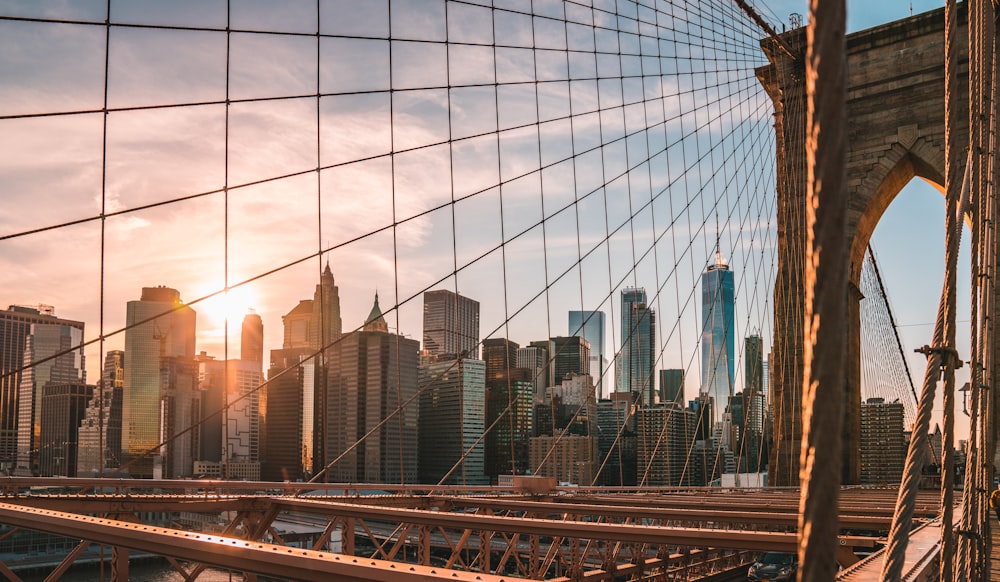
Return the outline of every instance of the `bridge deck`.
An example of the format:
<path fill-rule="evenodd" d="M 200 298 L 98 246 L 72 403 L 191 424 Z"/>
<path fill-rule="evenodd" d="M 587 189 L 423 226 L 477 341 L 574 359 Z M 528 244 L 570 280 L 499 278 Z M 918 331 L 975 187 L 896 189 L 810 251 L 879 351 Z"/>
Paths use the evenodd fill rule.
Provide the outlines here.
<path fill-rule="evenodd" d="M 995 514 L 992 514 L 989 521 L 991 526 L 991 538 L 992 540 L 990 566 L 990 576 L 989 580 L 996 581 L 1000 581 L 1000 522 L 997 521 Z"/>

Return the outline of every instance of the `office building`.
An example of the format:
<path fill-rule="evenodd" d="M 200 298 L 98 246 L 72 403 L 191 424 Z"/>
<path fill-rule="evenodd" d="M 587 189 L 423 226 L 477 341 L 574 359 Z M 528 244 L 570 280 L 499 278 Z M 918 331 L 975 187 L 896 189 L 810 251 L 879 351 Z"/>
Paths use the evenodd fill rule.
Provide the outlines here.
<path fill-rule="evenodd" d="M 41 305 L 32 307 L 12 305 L 6 310 L 0 311 L 0 469 L 12 471 L 16 463 L 18 431 L 18 398 L 24 362 L 24 351 L 26 339 L 30 333 L 32 324 L 60 324 L 73 326 L 83 330 L 83 322 L 73 322 L 56 318 L 53 306 Z"/>
<path fill-rule="evenodd" d="M 904 436 L 904 406 L 899 401 L 888 403 L 882 398 L 870 398 L 861 405 L 861 437 L 860 441 L 861 477 L 861 484 L 897 484 L 901 482 L 908 446 L 907 440 Z"/>
<path fill-rule="evenodd" d="M 122 448 L 122 406 L 124 379 L 124 351 L 113 350 L 106 352 L 100 384 L 96 388 L 86 410 L 78 431 L 77 477 L 99 477 L 105 470 L 119 467 Z"/>
<path fill-rule="evenodd" d="M 712 422 L 720 422 L 726 405 L 733 393 L 735 357 L 734 275 L 721 255 L 717 251 L 715 264 L 709 266 L 701 278 L 702 296 L 702 335 L 701 339 L 702 371 L 701 393 L 712 397 L 715 405 Z"/>
<path fill-rule="evenodd" d="M 561 336 L 551 338 L 550 343 L 552 350 L 550 357 L 554 380 L 553 386 L 561 384 L 565 378 L 571 375 L 588 375 L 590 364 L 590 346 L 585 338 L 578 336 L 565 337 Z"/>
<path fill-rule="evenodd" d="M 411 402 L 417 392 L 420 344 L 415 340 L 389 333 L 376 299 L 375 304 L 362 330 L 347 334 L 329 349 L 325 399 L 324 422 L 332 429 L 325 432 L 324 451 L 317 451 L 317 468 L 332 464 L 322 480 L 330 482 L 407 483 L 417 482 L 418 442 L 418 402 Z M 393 421 L 381 424 L 384 418 L 394 413 Z"/>
<path fill-rule="evenodd" d="M 655 403 L 655 384 L 654 369 L 656 353 L 655 323 L 655 311 L 648 306 L 645 288 L 626 288 L 621 293 L 621 346 L 616 361 L 616 391 L 621 392 L 629 392 L 645 406 Z"/>
<path fill-rule="evenodd" d="M 684 403 L 684 370 L 680 369 L 661 369 L 659 372 L 659 402 L 663 404 L 673 403 L 683 407 Z"/>
<path fill-rule="evenodd" d="M 593 485 L 597 465 L 597 439 L 590 436 L 565 434 L 567 435 L 531 437 L 530 443 L 529 461 L 534 475 L 556 478 L 557 482 L 585 486 Z"/>
<path fill-rule="evenodd" d="M 193 424 L 192 400 L 201 401 L 197 391 L 197 369 L 194 361 L 196 312 L 182 303 L 178 290 L 161 286 L 143 288 L 140 299 L 127 303 L 125 341 L 124 393 L 122 415 L 123 463 L 130 462 L 131 476 L 146 478 L 154 477 L 154 466 L 163 468 L 163 476 L 172 478 L 188 474 L 194 466 L 183 462 L 192 457 L 190 431 L 160 447 L 160 443 L 180 433 Z M 158 454 L 168 458 L 154 459 Z"/>
<path fill-rule="evenodd" d="M 604 376 L 606 365 L 605 339 L 606 335 L 606 327 L 605 312 L 599 311 L 568 311 L 568 336 L 581 336 L 588 342 L 590 347 L 589 370 L 587 371 L 594 380 L 599 398 L 604 396 Z"/>
<path fill-rule="evenodd" d="M 636 482 L 637 443 L 636 426 L 636 405 L 632 402 L 631 393 L 611 393 L 611 399 L 597 401 L 598 446 L 599 458 L 603 466 L 598 466 L 597 484 L 611 486 L 634 486 Z"/>
<path fill-rule="evenodd" d="M 312 305 L 312 317 L 310 346 L 314 349 L 319 349 L 327 347 L 342 336 L 342 322 L 339 295 L 339 289 L 336 284 L 328 260 L 320 278 L 320 283 L 316 285 Z"/>
<path fill-rule="evenodd" d="M 51 383 L 66 384 L 85 384 L 86 379 L 83 340 L 83 323 L 63 320 L 52 317 L 47 322 L 35 321 L 29 324 L 22 348 L 23 360 L 17 399 L 17 465 L 15 471 L 17 475 L 30 476 L 39 474 L 39 454 L 41 446 L 41 402 L 45 386 Z M 39 310 L 36 315 L 43 315 Z"/>
<path fill-rule="evenodd" d="M 534 428 L 533 424 L 534 378 L 531 370 L 519 368 L 511 368 L 486 379 L 486 428 L 485 469 L 487 476 L 494 480 L 500 475 L 523 474 L 528 470 L 528 452 L 529 440 L 533 434 Z M 484 355 L 488 351 L 484 341 Z"/>
<path fill-rule="evenodd" d="M 639 408 L 637 412 L 637 484 L 641 486 L 675 486 L 691 484 L 694 477 L 688 467 L 688 452 L 693 442 L 691 438 L 694 421 L 694 413 L 671 402 L 652 406 Z"/>
<path fill-rule="evenodd" d="M 430 484 L 462 484 L 475 485 L 488 484 L 484 466 L 485 444 L 481 438 L 485 429 L 485 361 L 470 359 L 442 359 L 419 366 L 420 403 L 418 456 L 419 482 Z"/>
<path fill-rule="evenodd" d="M 88 403 L 94 394 L 95 386 L 72 382 L 50 382 L 44 385 L 39 406 L 40 410 L 40 434 L 38 458 L 39 467 L 38 474 L 44 476 L 77 477 L 78 447 L 79 426 L 85 415 Z"/>
<path fill-rule="evenodd" d="M 433 355 L 452 354 L 473 359 L 478 359 L 479 333 L 479 302 L 468 298 L 448 290 L 441 289 L 424 292 L 423 334 L 423 349 Z"/>
<path fill-rule="evenodd" d="M 482 341 L 482 358 L 485 363 L 485 372 L 487 381 L 505 378 L 507 373 L 516 367 L 517 354 L 519 347 L 517 343 L 504 338 L 490 338 Z"/>
<path fill-rule="evenodd" d="M 547 364 L 548 356 L 548 352 L 547 348 L 536 345 L 530 345 L 518 349 L 516 356 L 516 367 L 530 370 L 534 388 L 534 399 L 536 403 L 541 402 L 544 396 L 548 383 L 548 376 L 547 371 L 549 368 Z"/>
<path fill-rule="evenodd" d="M 200 448 L 197 460 L 218 462 L 221 466 L 221 477 L 234 478 L 229 469 L 239 464 L 244 467 L 241 471 L 241 477 L 260 480 L 261 426 L 260 411 L 261 393 L 258 389 L 263 381 L 259 362 L 251 360 L 216 360 L 203 353 L 197 358 L 199 373 L 199 388 L 202 399 L 203 420 L 200 426 Z"/>
<path fill-rule="evenodd" d="M 294 481 L 311 477 L 313 473 L 315 362 L 311 348 L 301 347 L 276 350 L 271 350 L 267 384 L 261 393 L 261 479 L 271 481 Z"/>
<path fill-rule="evenodd" d="M 261 316 L 254 311 L 245 315 L 242 323 L 241 334 L 241 346 L 240 359 L 246 361 L 258 362 L 258 368 L 261 368 L 263 364 L 263 338 L 264 330 Z"/>

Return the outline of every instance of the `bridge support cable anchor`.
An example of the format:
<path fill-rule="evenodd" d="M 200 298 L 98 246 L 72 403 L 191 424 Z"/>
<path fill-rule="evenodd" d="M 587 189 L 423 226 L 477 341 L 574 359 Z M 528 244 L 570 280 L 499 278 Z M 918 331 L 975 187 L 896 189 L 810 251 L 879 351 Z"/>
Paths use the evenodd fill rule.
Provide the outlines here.
<path fill-rule="evenodd" d="M 945 367 L 954 370 L 960 369 L 964 366 L 964 362 L 956 348 L 949 346 L 933 346 L 925 345 L 920 348 L 915 349 L 914 352 L 922 354 L 929 358 L 930 356 L 935 354 L 940 356 L 940 367 L 939 371 L 943 376 Z"/>

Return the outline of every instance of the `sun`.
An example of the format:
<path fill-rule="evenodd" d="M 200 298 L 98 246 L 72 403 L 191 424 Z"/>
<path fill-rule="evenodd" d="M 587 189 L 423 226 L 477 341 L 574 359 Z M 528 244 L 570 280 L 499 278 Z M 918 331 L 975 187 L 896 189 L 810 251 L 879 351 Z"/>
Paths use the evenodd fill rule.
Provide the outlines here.
<path fill-rule="evenodd" d="M 236 287 L 207 299 L 199 303 L 199 314 L 203 313 L 214 320 L 221 322 L 227 319 L 230 324 L 241 322 L 244 316 L 253 309 L 257 302 L 256 294 L 248 287 Z"/>

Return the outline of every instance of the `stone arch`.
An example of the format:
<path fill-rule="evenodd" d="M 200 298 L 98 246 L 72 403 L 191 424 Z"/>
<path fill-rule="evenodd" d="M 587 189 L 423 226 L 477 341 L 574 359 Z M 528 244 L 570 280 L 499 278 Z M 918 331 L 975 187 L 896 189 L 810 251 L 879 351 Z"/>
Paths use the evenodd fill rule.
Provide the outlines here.
<path fill-rule="evenodd" d="M 944 164 L 943 151 L 932 146 L 929 141 L 921 138 L 908 149 L 898 142 L 892 145 L 868 173 L 857 188 L 850 195 L 852 199 L 867 201 L 858 216 L 850 241 L 851 283 L 858 285 L 866 249 L 873 233 L 885 212 L 905 186 L 914 178 L 921 178 L 944 194 Z"/>

